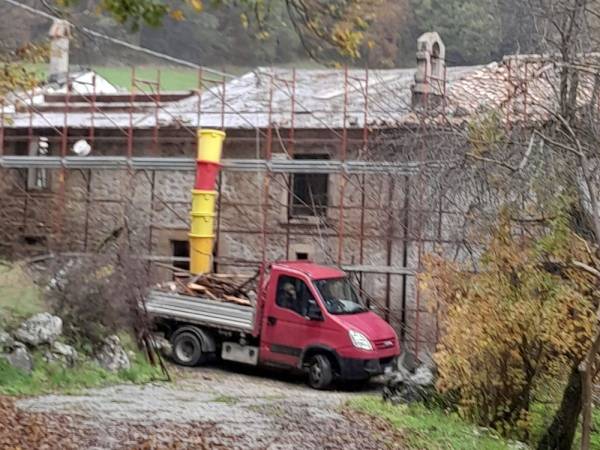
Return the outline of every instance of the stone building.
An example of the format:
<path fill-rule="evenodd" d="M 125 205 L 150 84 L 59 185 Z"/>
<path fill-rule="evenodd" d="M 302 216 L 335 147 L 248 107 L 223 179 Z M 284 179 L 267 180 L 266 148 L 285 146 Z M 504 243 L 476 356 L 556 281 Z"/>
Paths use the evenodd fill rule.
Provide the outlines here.
<path fill-rule="evenodd" d="M 0 125 L 0 255 L 14 258 L 51 251 L 74 252 L 100 252 L 124 227 L 124 216 L 138 254 L 150 257 L 186 257 L 197 128 L 218 128 L 226 131 L 216 226 L 215 269 L 221 271 L 253 271 L 262 259 L 305 259 L 341 265 L 354 274 L 364 292 L 389 321 L 415 343 L 431 346 L 437 332 L 435 317 L 420 295 L 414 279 L 422 255 L 438 245 L 457 258 L 467 258 L 462 236 L 452 224 L 460 222 L 468 205 L 449 202 L 419 172 L 419 166 L 409 159 L 418 144 L 429 157 L 444 140 L 423 142 L 424 115 L 459 124 L 488 109 L 507 109 L 515 121 L 528 101 L 513 81 L 523 74 L 522 58 L 509 58 L 486 66 L 445 68 L 445 47 L 437 33 L 427 33 L 418 40 L 417 69 L 371 70 L 347 69 L 304 70 L 260 68 L 239 77 L 207 82 L 201 92 L 161 92 L 150 83 L 138 82 L 133 92 L 121 92 L 93 73 L 64 74 L 64 60 L 59 74 L 52 74 L 52 82 L 32 94 L 17 94 L 3 107 Z M 406 136 L 401 148 L 390 146 L 385 136 Z M 170 272 L 155 267 L 155 278 L 168 277 Z M 63 50 L 65 33 L 59 33 Z M 178 258 L 173 264 L 185 266 Z"/>

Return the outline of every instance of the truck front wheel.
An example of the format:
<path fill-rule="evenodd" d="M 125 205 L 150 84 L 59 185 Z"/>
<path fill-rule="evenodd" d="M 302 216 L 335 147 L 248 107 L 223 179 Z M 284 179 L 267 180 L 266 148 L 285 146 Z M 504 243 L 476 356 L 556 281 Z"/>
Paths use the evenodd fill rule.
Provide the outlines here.
<path fill-rule="evenodd" d="M 178 364 L 186 366 L 195 366 L 205 361 L 205 355 L 203 354 L 200 340 L 194 333 L 186 331 L 177 334 L 174 338 L 172 343 L 173 347 L 173 359 Z"/>
<path fill-rule="evenodd" d="M 315 389 L 325 389 L 330 385 L 333 378 L 333 372 L 331 363 L 327 356 L 321 354 L 317 354 L 310 359 L 308 370 L 308 380 L 311 387 Z"/>

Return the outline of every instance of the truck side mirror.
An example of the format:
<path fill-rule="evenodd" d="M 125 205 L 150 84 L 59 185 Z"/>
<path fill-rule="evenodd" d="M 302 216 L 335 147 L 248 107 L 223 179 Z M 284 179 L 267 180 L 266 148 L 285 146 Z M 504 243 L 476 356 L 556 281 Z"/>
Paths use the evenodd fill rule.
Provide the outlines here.
<path fill-rule="evenodd" d="M 310 320 L 320 321 L 324 320 L 322 312 L 320 308 L 317 304 L 315 300 L 311 299 L 308 302 L 308 308 L 306 317 Z"/>

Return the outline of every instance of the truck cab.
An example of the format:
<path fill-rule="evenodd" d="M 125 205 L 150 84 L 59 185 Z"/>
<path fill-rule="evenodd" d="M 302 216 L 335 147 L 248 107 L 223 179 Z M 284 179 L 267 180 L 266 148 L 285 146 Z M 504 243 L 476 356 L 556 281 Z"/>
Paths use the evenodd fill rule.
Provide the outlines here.
<path fill-rule="evenodd" d="M 174 362 L 185 365 L 197 365 L 207 360 L 209 355 L 219 356 L 223 359 L 247 364 L 282 367 L 307 372 L 309 385 L 317 389 L 326 389 L 334 379 L 363 381 L 392 369 L 394 361 L 400 352 L 398 337 L 392 327 L 380 317 L 365 306 L 345 272 L 337 268 L 318 265 L 307 261 L 285 261 L 273 263 L 263 270 L 255 306 L 240 306 L 203 298 L 156 292 L 151 293 L 145 304 L 147 312 L 163 330 L 172 343 Z"/>
<path fill-rule="evenodd" d="M 315 388 L 323 388 L 329 385 L 334 377 L 346 380 L 365 380 L 374 375 L 383 373 L 393 362 L 400 352 L 397 335 L 390 325 L 377 315 L 366 308 L 344 272 L 336 268 L 326 267 L 303 261 L 294 261 L 272 264 L 267 285 L 263 291 L 260 331 L 260 344 L 259 359 L 263 364 L 296 367 L 307 371 L 310 385 Z"/>

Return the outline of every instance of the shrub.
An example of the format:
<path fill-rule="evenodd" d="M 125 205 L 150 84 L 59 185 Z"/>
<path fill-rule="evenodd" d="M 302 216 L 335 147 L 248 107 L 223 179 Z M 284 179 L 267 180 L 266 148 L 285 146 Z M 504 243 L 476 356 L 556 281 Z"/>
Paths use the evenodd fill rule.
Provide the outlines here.
<path fill-rule="evenodd" d="M 439 303 L 443 318 L 442 333 L 435 358 L 439 371 L 438 388 L 443 392 L 453 392 L 459 399 L 458 406 L 461 414 L 485 426 L 490 426 L 506 435 L 522 436 L 527 433 L 530 407 L 536 391 L 545 381 L 558 379 L 582 358 L 593 329 L 593 304 L 591 300 L 593 281 L 572 267 L 571 259 L 582 256 L 581 241 L 569 231 L 565 219 L 558 218 L 543 238 L 516 237 L 508 220 L 503 220 L 498 226 L 481 261 L 480 271 L 476 273 L 433 256 L 427 258 L 427 272 L 421 281 Z"/>
<path fill-rule="evenodd" d="M 53 312 L 63 319 L 65 335 L 84 349 L 98 345 L 105 336 L 125 330 L 142 329 L 143 321 L 139 314 L 138 303 L 144 294 L 147 284 L 146 269 L 140 260 L 111 253 L 87 256 L 69 260 L 57 266 L 56 274 L 50 281 L 46 296 Z"/>

